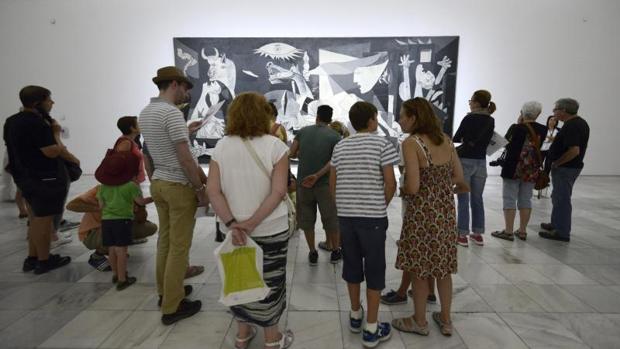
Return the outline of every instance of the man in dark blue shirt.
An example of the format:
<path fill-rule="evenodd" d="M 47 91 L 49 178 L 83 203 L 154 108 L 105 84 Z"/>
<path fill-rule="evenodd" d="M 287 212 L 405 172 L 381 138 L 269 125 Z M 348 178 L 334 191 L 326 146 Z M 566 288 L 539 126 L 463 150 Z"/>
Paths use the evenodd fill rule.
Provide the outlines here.
<path fill-rule="evenodd" d="M 553 207 L 551 217 L 551 223 L 542 223 L 541 227 L 546 230 L 540 232 L 539 236 L 546 239 L 569 242 L 571 229 L 572 211 L 571 199 L 573 186 L 584 165 L 583 161 L 588 144 L 590 131 L 587 122 L 577 114 L 580 105 L 576 100 L 569 98 L 564 98 L 557 101 L 553 110 L 555 116 L 564 123 L 562 128 L 550 146 L 546 168 L 551 168 L 552 186 L 553 184 L 552 199 Z"/>

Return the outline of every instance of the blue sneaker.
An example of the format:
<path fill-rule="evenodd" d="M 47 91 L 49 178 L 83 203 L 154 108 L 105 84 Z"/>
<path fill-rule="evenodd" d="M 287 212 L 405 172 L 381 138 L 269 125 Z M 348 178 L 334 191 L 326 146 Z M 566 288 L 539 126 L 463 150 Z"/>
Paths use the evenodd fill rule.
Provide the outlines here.
<path fill-rule="evenodd" d="M 362 306 L 360 306 L 361 314 L 362 312 L 362 317 L 359 319 L 355 319 L 350 316 L 349 321 L 349 328 L 351 332 L 356 333 L 360 333 L 362 330 L 362 326 L 364 315 L 364 310 Z"/>
<path fill-rule="evenodd" d="M 369 332 L 365 330 L 363 332 L 363 344 L 365 347 L 372 348 L 376 347 L 380 342 L 388 341 L 391 337 L 391 327 L 389 323 L 385 322 L 379 322 L 377 327 L 377 331 L 374 333 Z"/>

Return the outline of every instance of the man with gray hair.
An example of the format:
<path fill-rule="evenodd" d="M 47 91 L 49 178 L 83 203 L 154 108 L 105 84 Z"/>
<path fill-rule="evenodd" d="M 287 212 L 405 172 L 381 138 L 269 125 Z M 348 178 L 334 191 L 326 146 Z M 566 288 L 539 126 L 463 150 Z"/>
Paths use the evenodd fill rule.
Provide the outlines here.
<path fill-rule="evenodd" d="M 590 130 L 586 121 L 578 115 L 579 104 L 576 100 L 569 98 L 562 98 L 557 101 L 553 110 L 555 117 L 564 123 L 562 128 L 551 145 L 546 162 L 546 169 L 550 168 L 553 188 L 552 195 L 552 201 L 553 207 L 551 217 L 551 223 L 542 223 L 540 227 L 545 230 L 538 233 L 541 238 L 566 242 L 570 242 L 572 208 L 571 199 L 573 186 L 584 165 L 583 160 L 586 152 Z"/>

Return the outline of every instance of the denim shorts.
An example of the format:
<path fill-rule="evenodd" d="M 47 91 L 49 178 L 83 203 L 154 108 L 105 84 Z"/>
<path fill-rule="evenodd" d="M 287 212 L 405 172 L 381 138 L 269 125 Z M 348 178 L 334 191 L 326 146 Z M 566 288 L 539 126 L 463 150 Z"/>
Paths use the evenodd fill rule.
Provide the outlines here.
<path fill-rule="evenodd" d="M 343 262 L 343 270 L 342 277 L 347 283 L 358 284 L 366 280 L 367 289 L 378 290 L 383 290 L 385 287 L 385 272 L 386 268 L 385 253 L 385 247 L 386 233 L 388 226 L 388 221 L 387 217 L 379 218 L 357 217 L 338 217 L 339 219 L 342 246 Z"/>
<path fill-rule="evenodd" d="M 531 209 L 532 207 L 531 199 L 533 195 L 533 191 L 535 183 L 522 181 L 517 179 L 507 179 L 503 178 L 503 209 Z"/>

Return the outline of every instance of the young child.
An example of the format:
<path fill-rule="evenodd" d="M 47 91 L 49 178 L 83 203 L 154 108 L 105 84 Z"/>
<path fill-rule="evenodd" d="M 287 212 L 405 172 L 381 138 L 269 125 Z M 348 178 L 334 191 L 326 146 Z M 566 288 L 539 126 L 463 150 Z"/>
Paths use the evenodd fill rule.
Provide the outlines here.
<path fill-rule="evenodd" d="M 129 277 L 127 271 L 127 247 L 132 241 L 132 227 L 134 215 L 134 203 L 143 206 L 152 202 L 151 198 L 143 198 L 140 188 L 136 182 L 139 165 L 139 159 L 129 151 L 124 152 L 114 152 L 107 155 L 95 172 L 95 177 L 101 184 L 97 194 L 97 198 L 102 209 L 102 238 L 103 246 L 108 247 L 109 253 L 109 260 L 113 273 L 113 281 L 119 291 L 128 287 L 138 280 L 134 277 Z"/>
<path fill-rule="evenodd" d="M 367 287 L 367 311 L 366 324 L 363 330 L 363 345 L 372 348 L 391 337 L 391 327 L 389 323 L 378 321 L 378 311 L 381 293 L 385 286 L 385 244 L 388 222 L 386 209 L 396 190 L 396 183 L 393 166 L 399 162 L 398 154 L 387 138 L 375 134 L 378 124 L 376 107 L 368 102 L 357 102 L 350 108 L 349 117 L 352 125 L 357 133 L 344 139 L 335 146 L 331 160 L 330 189 L 335 196 L 341 234 L 343 257 L 343 278 L 347 283 L 351 305 L 349 329 L 355 333 L 362 332 L 363 312 L 360 302 L 360 284 L 365 278 Z"/>

